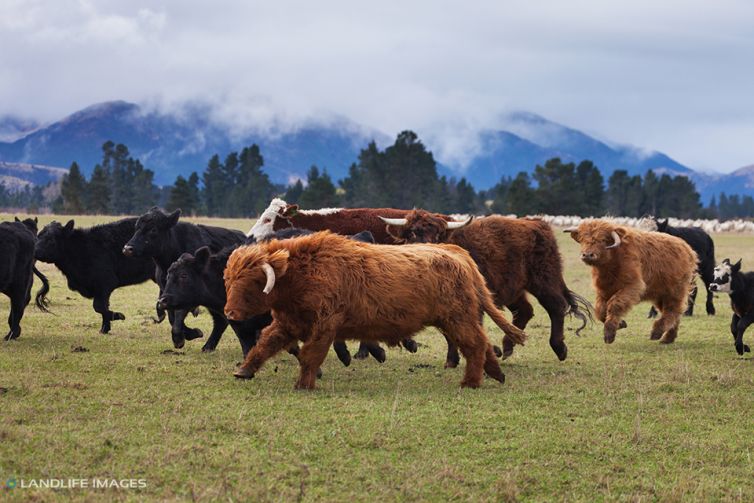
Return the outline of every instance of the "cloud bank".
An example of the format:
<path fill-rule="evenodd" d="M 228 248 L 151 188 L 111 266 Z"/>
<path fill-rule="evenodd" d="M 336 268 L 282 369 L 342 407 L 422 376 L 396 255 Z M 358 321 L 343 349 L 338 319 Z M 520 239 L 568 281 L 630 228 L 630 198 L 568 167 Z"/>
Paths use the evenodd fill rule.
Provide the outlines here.
<path fill-rule="evenodd" d="M 1 0 L 0 11 L 0 113 L 52 121 L 94 102 L 122 99 L 164 107 L 195 101 L 210 103 L 217 119 L 237 128 L 268 127 L 271 131 L 313 119 L 344 117 L 392 135 L 410 127 L 434 145 L 439 156 L 462 166 L 475 154 L 480 129 L 499 127 L 510 110 L 528 110 L 595 135 L 662 151 L 695 168 L 726 171 L 754 162 L 751 140 L 754 136 L 754 2 L 725 0 L 713 3 L 695 0 L 646 1 L 480 1 L 346 2 L 143 1 Z"/>

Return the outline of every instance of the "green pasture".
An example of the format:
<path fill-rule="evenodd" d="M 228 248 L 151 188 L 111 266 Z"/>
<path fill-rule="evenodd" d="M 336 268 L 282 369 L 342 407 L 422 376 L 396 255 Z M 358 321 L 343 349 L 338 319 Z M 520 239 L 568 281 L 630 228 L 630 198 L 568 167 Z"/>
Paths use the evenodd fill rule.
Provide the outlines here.
<path fill-rule="evenodd" d="M 236 381 L 231 374 L 242 358 L 238 341 L 229 329 L 215 353 L 201 353 L 202 340 L 189 341 L 181 351 L 173 350 L 167 323 L 152 323 L 157 288 L 152 282 L 115 291 L 111 307 L 127 315 L 106 336 L 98 333 L 100 321 L 88 300 L 68 290 L 64 278 L 54 266 L 39 264 L 51 282 L 51 315 L 27 307 L 20 340 L 0 343 L 0 501 L 204 500 L 208 501 L 754 501 L 754 358 L 737 356 L 728 327 L 731 313 L 727 296 L 717 298 L 718 316 L 705 316 L 702 293 L 695 317 L 683 319 L 677 343 L 666 346 L 649 340 L 648 303 L 634 309 L 613 345 L 604 345 L 599 323 L 575 337 L 576 320 L 567 322 L 568 360 L 559 362 L 548 346 L 549 322 L 540 306 L 527 330 L 531 340 L 503 365 L 505 385 L 487 379 L 479 390 L 459 389 L 462 369 L 444 370 L 445 342 L 433 328 L 418 334 L 419 353 L 391 349 L 386 362 L 355 361 L 345 369 L 332 352 L 323 366 L 323 376 L 314 392 L 293 391 L 298 369 L 295 360 L 284 353 L 267 364 L 252 381 Z M 139 489 L 43 489 L 18 487 L 40 479 L 142 479 L 147 487 Z M 578 259 L 577 244 L 559 233 L 569 287 L 593 300 L 589 271 Z M 714 235 L 718 259 L 743 257 L 745 270 L 754 269 L 754 236 Z M 252 220 L 195 220 L 247 230 Z M 205 312 L 186 322 L 209 333 L 211 319 Z M 77 226 L 101 223 L 113 217 L 76 217 Z M 488 321 L 488 334 L 498 345 L 502 332 Z M 7 297 L 0 296 L 3 324 L 8 309 Z M 744 338 L 754 348 L 754 330 Z M 6 488 L 8 479 L 17 481 L 15 489 Z"/>

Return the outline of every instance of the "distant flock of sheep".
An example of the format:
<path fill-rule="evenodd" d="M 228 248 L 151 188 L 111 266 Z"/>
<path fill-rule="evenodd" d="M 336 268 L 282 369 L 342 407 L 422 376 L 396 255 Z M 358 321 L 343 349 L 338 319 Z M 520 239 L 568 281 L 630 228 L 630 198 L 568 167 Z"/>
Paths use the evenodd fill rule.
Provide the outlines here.
<path fill-rule="evenodd" d="M 566 216 L 457 218 L 420 210 L 377 208 L 304 210 L 275 198 L 246 235 L 239 231 L 180 221 L 180 210 L 169 213 L 155 207 L 143 215 L 85 229 L 75 227 L 75 221 L 48 224 L 38 233 L 37 219 L 0 223 L 0 289 L 12 299 L 7 340 L 18 339 L 25 307 L 30 301 L 34 273 L 44 282 L 35 303 L 46 311 L 49 283 L 35 266 L 35 260 L 55 264 L 67 279 L 68 287 L 93 301 L 93 309 L 102 317 L 101 333 L 109 332 L 113 321 L 126 319 L 123 313 L 110 310 L 109 299 L 114 289 L 151 280 L 159 285 L 155 322 L 169 317 L 173 345 L 177 348 L 205 334 L 184 324 L 187 314 L 204 305 L 213 317 L 213 329 L 202 350 L 214 351 L 228 325 L 236 332 L 245 359 L 234 375 L 239 378 L 252 378 L 267 359 L 284 349 L 298 358 L 301 370 L 296 388 L 313 389 L 322 364 L 331 346 L 345 366 L 352 362 L 346 340 L 360 340 L 357 358 L 372 356 L 382 363 L 386 357 L 380 342 L 417 352 L 413 336 L 427 326 L 435 326 L 448 342 L 446 368 L 459 365 L 459 350 L 467 362 L 461 386 L 479 387 L 484 374 L 503 383 L 504 376 L 497 358 L 508 358 L 527 339 L 524 331 L 534 312 L 528 297 L 534 297 L 550 318 L 549 345 L 560 361 L 569 355 L 564 338 L 564 320 L 569 314 L 581 321 L 577 334 L 595 317 L 603 324 L 604 341 L 612 344 L 618 331 L 626 327 L 625 315 L 640 301 L 652 302 L 651 316 L 660 315 L 653 323 L 649 338 L 669 345 L 676 339 L 682 314 L 692 315 L 697 291 L 695 278 L 702 277 L 707 293 L 706 314 L 715 315 L 712 291 L 730 294 L 734 313 L 730 328 L 738 354 L 749 352 L 742 335 L 754 319 L 754 273 L 741 273 L 741 261 L 716 264 L 710 232 L 752 232 L 754 225 L 748 222 L 691 221 L 619 218 L 587 219 Z M 596 301 L 594 306 L 567 287 L 553 226 L 562 227 L 581 246 L 580 260 L 591 269 Z M 503 330 L 502 348 L 492 345 L 481 323 L 485 313 Z M 499 308 L 506 307 L 514 315 L 510 323 Z"/>

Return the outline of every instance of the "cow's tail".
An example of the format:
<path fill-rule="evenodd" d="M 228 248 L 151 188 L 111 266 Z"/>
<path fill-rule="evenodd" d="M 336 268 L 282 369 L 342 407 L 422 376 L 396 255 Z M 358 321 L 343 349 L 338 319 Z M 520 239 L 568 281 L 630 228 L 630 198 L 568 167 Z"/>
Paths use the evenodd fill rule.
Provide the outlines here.
<path fill-rule="evenodd" d="M 46 276 L 39 271 L 34 265 L 33 268 L 33 273 L 40 279 L 42 283 L 42 287 L 37 291 L 35 298 L 35 304 L 41 311 L 45 312 L 49 312 L 49 299 L 45 296 L 50 292 L 50 287 L 49 282 Z"/>
<path fill-rule="evenodd" d="M 577 337 L 583 329 L 589 324 L 593 323 L 592 307 L 588 300 L 564 286 L 564 290 L 563 294 L 569 306 L 566 314 L 570 315 L 578 319 L 582 322 L 580 327 L 575 330 Z"/>
<path fill-rule="evenodd" d="M 496 307 L 493 301 L 490 293 L 484 285 L 479 292 L 484 310 L 498 326 L 502 329 L 506 336 L 512 340 L 515 344 L 524 345 L 527 337 L 525 333 L 520 329 L 507 320 L 503 312 Z"/>

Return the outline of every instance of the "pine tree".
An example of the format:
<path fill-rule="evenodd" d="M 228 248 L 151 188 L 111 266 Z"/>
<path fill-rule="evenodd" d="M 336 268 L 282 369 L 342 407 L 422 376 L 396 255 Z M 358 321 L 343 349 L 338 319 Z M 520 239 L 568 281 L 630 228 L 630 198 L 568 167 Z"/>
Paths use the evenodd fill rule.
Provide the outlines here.
<path fill-rule="evenodd" d="M 170 191 L 169 198 L 166 207 L 170 211 L 181 209 L 183 214 L 188 215 L 195 214 L 199 204 L 199 190 L 198 186 L 199 178 L 196 172 L 192 172 L 188 180 L 179 175 Z"/>
<path fill-rule="evenodd" d="M 309 209 L 315 209 L 331 207 L 337 207 L 339 202 L 335 186 L 332 181 L 326 170 L 321 174 L 316 166 L 311 166 L 307 176 L 307 185 L 299 199 L 299 204 L 302 208 Z"/>
<path fill-rule="evenodd" d="M 204 186 L 202 194 L 206 210 L 208 216 L 216 216 L 221 214 L 225 198 L 226 198 L 229 188 L 223 166 L 220 162 L 219 157 L 216 153 L 209 161 L 207 167 L 203 173 L 202 177 Z"/>
<path fill-rule="evenodd" d="M 531 186 L 529 175 L 525 172 L 519 172 L 517 176 L 512 180 L 508 192 L 508 197 L 506 198 L 505 213 L 512 213 L 521 216 L 537 213 L 539 209 L 536 203 L 534 190 Z"/>
<path fill-rule="evenodd" d="M 110 181 L 108 172 L 99 164 L 95 166 L 88 184 L 87 198 L 85 198 L 87 211 L 94 214 L 110 214 Z"/>
<path fill-rule="evenodd" d="M 284 196 L 284 200 L 290 204 L 294 204 L 299 202 L 301 195 L 304 190 L 304 186 L 300 178 L 293 185 L 289 186 Z"/>
<path fill-rule="evenodd" d="M 87 183 L 77 163 L 73 161 L 68 173 L 63 176 L 61 183 L 61 196 L 63 200 L 63 205 L 62 209 L 64 213 L 71 214 L 83 214 L 86 208 L 84 200 Z"/>

